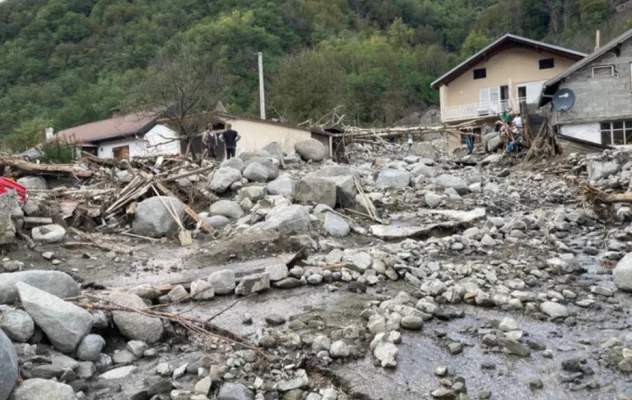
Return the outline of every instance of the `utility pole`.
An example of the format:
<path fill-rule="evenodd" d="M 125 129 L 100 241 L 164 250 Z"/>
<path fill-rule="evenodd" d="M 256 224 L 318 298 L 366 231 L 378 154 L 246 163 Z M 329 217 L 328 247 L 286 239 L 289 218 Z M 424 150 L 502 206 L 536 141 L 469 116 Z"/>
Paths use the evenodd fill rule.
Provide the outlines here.
<path fill-rule="evenodd" d="M 264 86 L 263 63 L 263 57 L 262 52 L 258 52 L 258 58 L 259 80 L 259 84 L 260 106 L 260 117 L 263 121 L 266 119 L 265 98 Z"/>

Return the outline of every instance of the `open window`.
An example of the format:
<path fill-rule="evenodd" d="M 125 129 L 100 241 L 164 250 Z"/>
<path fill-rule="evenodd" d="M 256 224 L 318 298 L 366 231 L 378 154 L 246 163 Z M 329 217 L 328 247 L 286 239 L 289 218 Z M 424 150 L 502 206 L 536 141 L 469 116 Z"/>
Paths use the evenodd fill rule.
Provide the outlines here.
<path fill-rule="evenodd" d="M 615 75 L 614 65 L 604 65 L 602 66 L 596 66 L 592 68 L 592 77 L 594 78 L 611 77 Z"/>
<path fill-rule="evenodd" d="M 555 62 L 554 58 L 549 58 L 545 59 L 541 59 L 539 62 L 539 68 L 540 70 L 549 69 L 553 69 L 555 66 Z"/>
<path fill-rule="evenodd" d="M 473 79 L 475 80 L 482 79 L 486 78 L 486 68 L 483 68 L 479 69 L 475 69 L 473 72 Z"/>

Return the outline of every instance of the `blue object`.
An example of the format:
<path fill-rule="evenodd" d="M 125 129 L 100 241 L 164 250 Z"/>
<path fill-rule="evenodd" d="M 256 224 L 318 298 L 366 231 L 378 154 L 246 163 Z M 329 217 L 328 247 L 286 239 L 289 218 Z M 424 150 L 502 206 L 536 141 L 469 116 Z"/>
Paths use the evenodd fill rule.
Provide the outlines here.
<path fill-rule="evenodd" d="M 515 149 L 515 145 L 513 141 L 512 141 L 508 143 L 507 149 L 508 151 L 513 152 Z"/>
<path fill-rule="evenodd" d="M 468 148 L 470 154 L 471 153 L 472 153 L 474 148 L 474 144 L 472 139 L 471 136 L 467 136 L 466 139 L 466 144 Z"/>

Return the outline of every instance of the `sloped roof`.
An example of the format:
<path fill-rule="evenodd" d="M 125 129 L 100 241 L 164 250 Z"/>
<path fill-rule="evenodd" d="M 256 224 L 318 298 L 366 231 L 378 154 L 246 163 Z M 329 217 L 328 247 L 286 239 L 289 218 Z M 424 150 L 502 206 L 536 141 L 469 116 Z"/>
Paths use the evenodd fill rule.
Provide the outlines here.
<path fill-rule="evenodd" d="M 94 122 L 63 130 L 57 133 L 57 137 L 67 139 L 71 139 L 82 142 L 96 142 L 138 134 L 144 134 L 156 124 L 157 114 L 152 112 L 141 112 Z"/>
<path fill-rule="evenodd" d="M 448 84 L 473 67 L 488 58 L 507 48 L 520 47 L 525 47 L 544 50 L 553 54 L 574 60 L 579 60 L 586 56 L 586 54 L 572 50 L 523 37 L 511 34 L 506 34 L 496 40 L 430 84 L 432 88 L 437 88 L 443 84 Z"/>
<path fill-rule="evenodd" d="M 548 103 L 551 99 L 549 96 L 553 94 L 551 89 L 555 90 L 561 81 L 562 80 L 585 66 L 590 64 L 616 47 L 632 38 L 632 28 L 606 44 L 580 61 L 579 61 L 556 76 L 548 81 L 544 83 L 541 97 L 538 105 L 542 106 Z"/>

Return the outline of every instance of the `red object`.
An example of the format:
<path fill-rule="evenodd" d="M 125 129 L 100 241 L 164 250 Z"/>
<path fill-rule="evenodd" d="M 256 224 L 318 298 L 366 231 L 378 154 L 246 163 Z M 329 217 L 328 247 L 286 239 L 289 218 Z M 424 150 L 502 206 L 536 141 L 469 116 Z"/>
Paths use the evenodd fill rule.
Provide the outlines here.
<path fill-rule="evenodd" d="M 16 182 L 6 178 L 0 177 L 0 194 L 6 193 L 9 190 L 14 190 L 17 192 L 19 200 L 22 202 L 25 202 L 27 193 L 26 188 Z"/>

